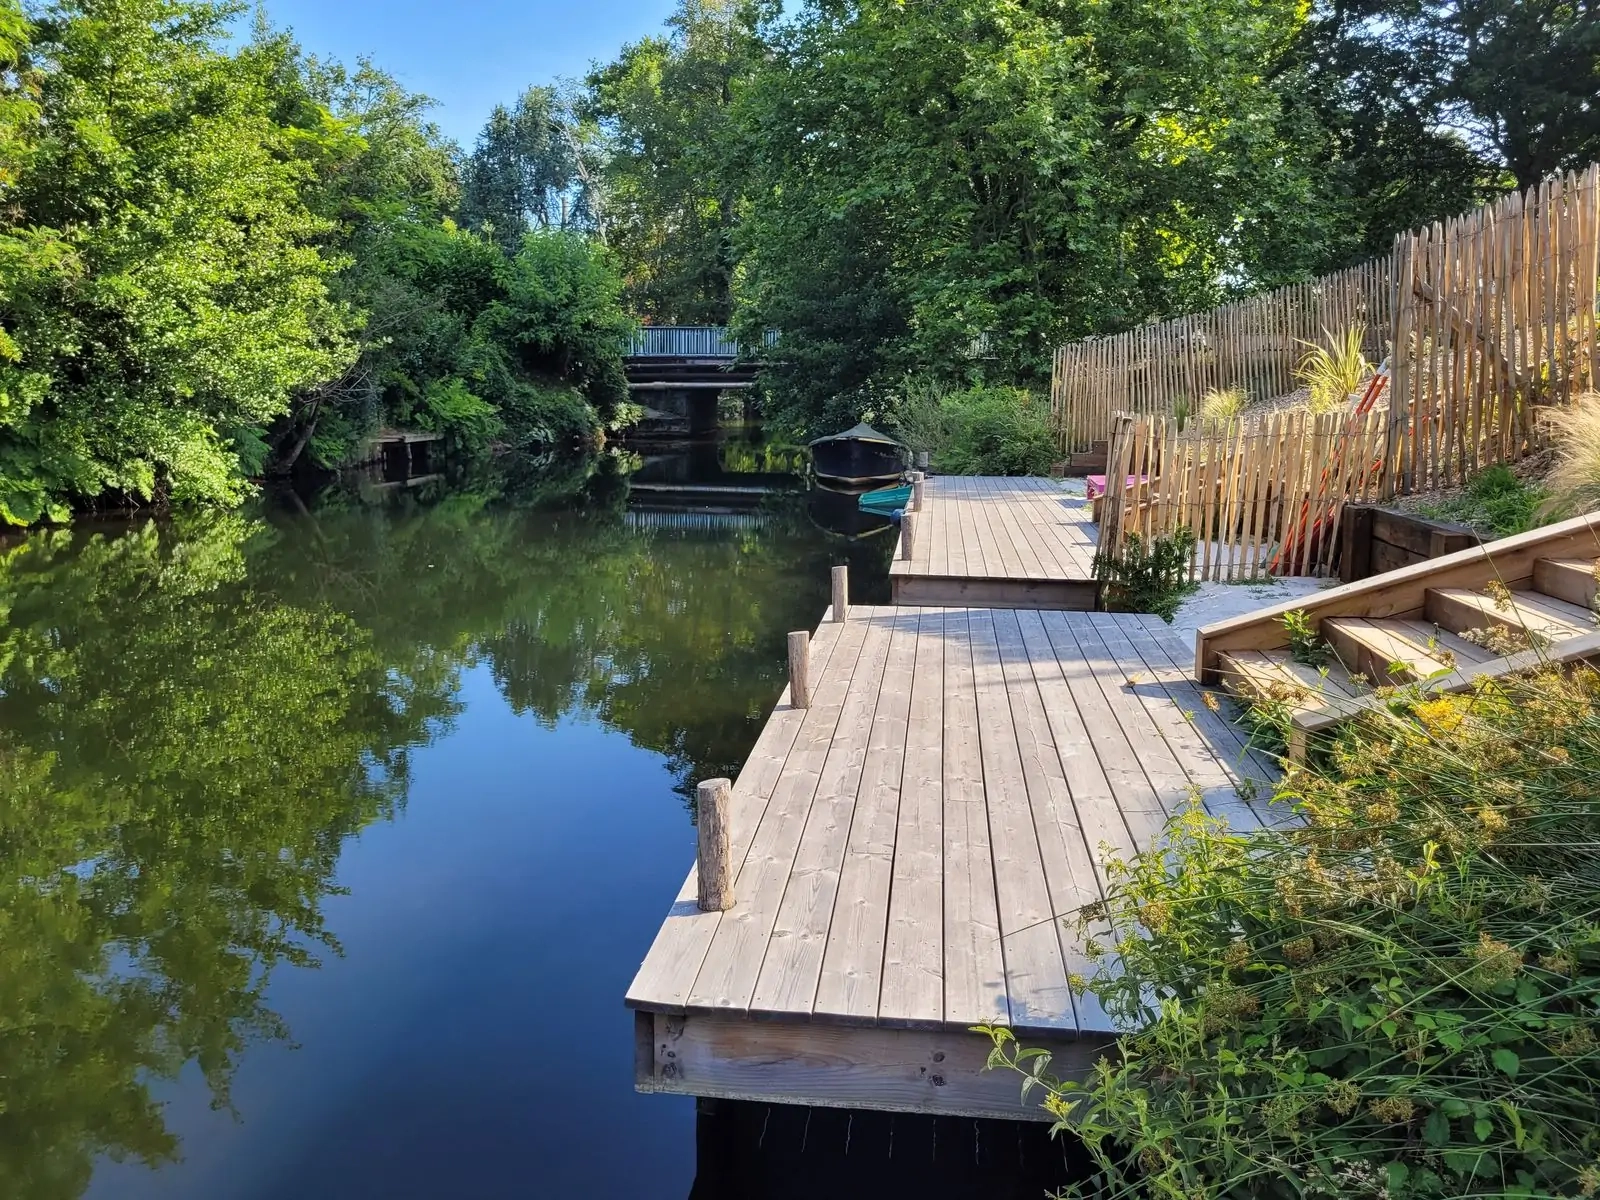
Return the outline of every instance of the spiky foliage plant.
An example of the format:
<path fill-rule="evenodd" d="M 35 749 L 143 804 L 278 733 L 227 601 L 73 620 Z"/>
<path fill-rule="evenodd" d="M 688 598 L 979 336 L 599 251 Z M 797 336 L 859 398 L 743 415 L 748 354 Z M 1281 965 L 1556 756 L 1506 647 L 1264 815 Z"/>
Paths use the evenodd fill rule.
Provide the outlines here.
<path fill-rule="evenodd" d="M 1325 343 L 1301 342 L 1303 352 L 1296 373 L 1298 381 L 1309 390 L 1308 406 L 1314 414 L 1330 411 L 1347 403 L 1350 395 L 1360 388 L 1374 369 L 1364 353 L 1365 326 L 1358 323 L 1340 332 L 1324 331 Z"/>

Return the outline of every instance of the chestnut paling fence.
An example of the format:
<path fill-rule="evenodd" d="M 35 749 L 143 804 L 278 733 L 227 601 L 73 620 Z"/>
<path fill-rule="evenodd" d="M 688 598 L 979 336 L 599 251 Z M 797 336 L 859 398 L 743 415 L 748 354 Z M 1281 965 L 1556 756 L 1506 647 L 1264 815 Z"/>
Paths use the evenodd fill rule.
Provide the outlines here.
<path fill-rule="evenodd" d="M 1347 501 L 1380 499 L 1455 484 L 1489 464 L 1515 461 L 1544 445 L 1541 414 L 1596 386 L 1600 370 L 1595 308 L 1600 267 L 1600 165 L 1555 177 L 1463 217 L 1397 238 L 1393 255 L 1317 282 L 1283 289 L 1212 311 L 1062 348 L 1056 358 L 1051 404 L 1064 449 L 1070 452 L 1106 439 L 1111 488 L 1104 504 L 1100 548 L 1116 550 L 1130 532 L 1153 537 L 1187 525 L 1198 537 L 1193 566 L 1198 579 L 1329 572 L 1335 565 L 1340 514 Z M 1302 410 L 1255 415 L 1221 425 L 1179 418 L 1208 388 L 1243 386 L 1259 397 L 1293 390 L 1293 366 L 1309 342 L 1360 323 L 1368 330 L 1370 357 L 1390 363 L 1385 389 L 1357 407 L 1316 416 Z"/>

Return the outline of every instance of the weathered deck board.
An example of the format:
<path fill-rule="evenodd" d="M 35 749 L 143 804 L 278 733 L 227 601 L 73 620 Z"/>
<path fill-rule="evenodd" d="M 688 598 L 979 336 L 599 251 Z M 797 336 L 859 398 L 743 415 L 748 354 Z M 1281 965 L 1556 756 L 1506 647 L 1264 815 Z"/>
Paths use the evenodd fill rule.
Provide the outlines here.
<path fill-rule="evenodd" d="M 1015 607 L 1088 608 L 1094 596 L 1092 563 L 1098 537 L 1087 502 L 1070 494 L 1062 481 L 1034 478 L 934 476 L 926 481 L 924 509 L 918 513 L 911 559 L 896 559 L 890 570 L 896 603 L 919 604 L 982 604 Z"/>
<path fill-rule="evenodd" d="M 698 913 L 692 872 L 627 996 L 629 1005 L 651 1013 L 804 1025 L 955 1032 L 981 1020 L 1002 1021 L 1046 1039 L 1105 1038 L 1113 1027 L 1091 996 L 1071 994 L 1070 979 L 1092 971 L 1072 914 L 1104 893 L 1103 852 L 1127 853 L 1151 843 L 1165 819 L 1197 789 L 1209 808 L 1244 826 L 1265 818 L 1260 803 L 1245 803 L 1233 790 L 1253 779 L 1265 792 L 1273 771 L 1176 668 L 1181 646 L 1138 616 L 993 609 L 858 606 L 843 624 L 824 624 L 813 639 L 812 707 L 799 711 L 780 702 L 734 788 L 735 908 L 725 913 Z"/>

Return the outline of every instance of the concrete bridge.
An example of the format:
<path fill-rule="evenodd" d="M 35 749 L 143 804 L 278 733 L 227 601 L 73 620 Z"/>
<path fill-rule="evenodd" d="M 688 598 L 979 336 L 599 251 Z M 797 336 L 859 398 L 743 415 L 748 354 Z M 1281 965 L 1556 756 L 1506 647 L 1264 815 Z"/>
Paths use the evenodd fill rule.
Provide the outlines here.
<path fill-rule="evenodd" d="M 690 433 L 708 432 L 717 426 L 717 399 L 722 392 L 752 388 L 758 364 L 741 355 L 741 347 L 723 326 L 648 326 L 638 330 L 624 358 L 628 386 L 635 399 L 667 418 L 686 421 Z M 774 330 L 765 337 L 765 347 L 776 345 L 777 335 Z"/>

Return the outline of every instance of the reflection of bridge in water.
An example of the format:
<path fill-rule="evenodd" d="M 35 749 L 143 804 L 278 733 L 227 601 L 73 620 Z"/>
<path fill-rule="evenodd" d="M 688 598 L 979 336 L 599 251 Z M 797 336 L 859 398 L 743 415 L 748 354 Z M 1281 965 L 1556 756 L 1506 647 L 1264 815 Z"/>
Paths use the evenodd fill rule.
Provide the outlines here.
<path fill-rule="evenodd" d="M 627 384 L 635 400 L 651 408 L 654 421 L 681 423 L 692 433 L 706 432 L 716 427 L 718 398 L 725 392 L 751 389 L 759 363 L 721 326 L 651 326 L 640 329 L 631 342 L 624 360 Z M 776 345 L 776 332 L 768 333 L 763 349 Z"/>

